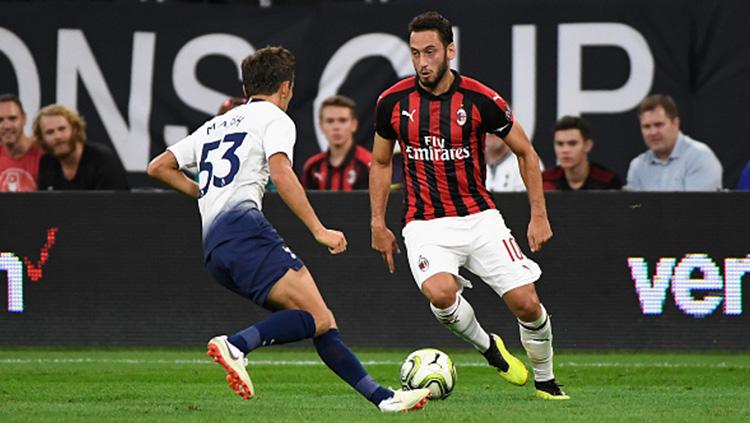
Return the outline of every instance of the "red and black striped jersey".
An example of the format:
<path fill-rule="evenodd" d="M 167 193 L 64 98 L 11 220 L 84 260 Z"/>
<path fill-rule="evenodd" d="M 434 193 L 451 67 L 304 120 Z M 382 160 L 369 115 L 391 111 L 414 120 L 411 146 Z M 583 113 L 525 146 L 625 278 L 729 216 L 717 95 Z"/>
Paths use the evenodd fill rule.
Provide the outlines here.
<path fill-rule="evenodd" d="M 589 174 L 579 190 L 618 190 L 622 188 L 622 183 L 617 174 L 611 170 L 594 162 L 590 162 L 590 169 Z M 565 171 L 559 166 L 545 170 L 542 174 L 544 191 L 570 191 L 572 190 L 565 176 Z"/>
<path fill-rule="evenodd" d="M 404 161 L 404 179 L 405 223 L 415 220 L 427 220 L 448 216 L 465 216 L 496 207 L 485 186 L 486 167 L 484 154 L 485 134 L 492 132 L 503 138 L 510 132 L 514 119 L 511 109 L 498 93 L 476 80 L 463 76 L 452 70 L 455 78 L 449 90 L 438 96 L 433 95 L 419 86 L 416 77 L 409 77 L 393 85 L 380 95 L 376 108 L 375 124 L 377 133 L 384 138 L 399 141 Z"/>
<path fill-rule="evenodd" d="M 329 159 L 330 155 L 329 151 L 321 152 L 311 157 L 306 161 L 303 169 L 302 184 L 305 189 L 314 190 L 347 191 L 363 189 L 367 189 L 369 181 L 369 171 L 372 153 L 360 145 L 353 145 L 340 165 L 336 167 L 331 165 Z"/>

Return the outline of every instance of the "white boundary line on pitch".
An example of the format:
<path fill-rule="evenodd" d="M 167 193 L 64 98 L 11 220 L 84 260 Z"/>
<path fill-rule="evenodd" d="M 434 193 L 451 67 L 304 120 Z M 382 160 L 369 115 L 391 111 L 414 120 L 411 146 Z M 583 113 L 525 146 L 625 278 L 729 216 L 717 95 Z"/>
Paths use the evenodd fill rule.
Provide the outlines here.
<path fill-rule="evenodd" d="M 19 364 L 95 364 L 99 363 L 110 364 L 131 364 L 138 365 L 161 364 L 183 365 L 206 364 L 213 364 L 209 359 L 169 360 L 129 359 L 99 359 L 85 358 L 35 359 L 8 358 L 0 360 L 0 365 Z M 715 363 L 681 363 L 659 362 L 581 362 L 563 361 L 555 363 L 556 367 L 610 368 L 721 368 L 750 369 L 750 365 L 721 362 Z M 248 366 L 323 366 L 323 362 L 316 360 L 250 360 Z M 366 366 L 400 366 L 401 362 L 388 360 L 366 360 L 361 363 Z M 456 367 L 485 367 L 488 363 L 480 362 L 458 362 Z"/>

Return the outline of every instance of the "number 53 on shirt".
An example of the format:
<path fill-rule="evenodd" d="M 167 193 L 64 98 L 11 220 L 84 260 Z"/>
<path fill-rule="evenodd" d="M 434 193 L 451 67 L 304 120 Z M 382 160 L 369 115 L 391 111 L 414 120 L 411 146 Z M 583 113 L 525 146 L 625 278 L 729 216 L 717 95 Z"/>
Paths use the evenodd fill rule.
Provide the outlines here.
<path fill-rule="evenodd" d="M 199 172 L 208 172 L 203 185 L 200 189 L 199 198 L 203 197 L 208 191 L 212 185 L 218 188 L 224 187 L 233 181 L 240 167 L 240 160 L 235 152 L 245 139 L 247 134 L 246 132 L 238 132 L 225 135 L 223 139 L 210 142 L 204 144 L 199 165 Z M 228 173 L 223 176 L 218 176 L 213 174 L 214 165 L 223 160 L 228 161 L 230 166 Z M 214 150 L 226 148 L 222 156 L 218 158 L 209 159 L 209 153 Z M 198 178 L 203 182 L 204 178 Z"/>

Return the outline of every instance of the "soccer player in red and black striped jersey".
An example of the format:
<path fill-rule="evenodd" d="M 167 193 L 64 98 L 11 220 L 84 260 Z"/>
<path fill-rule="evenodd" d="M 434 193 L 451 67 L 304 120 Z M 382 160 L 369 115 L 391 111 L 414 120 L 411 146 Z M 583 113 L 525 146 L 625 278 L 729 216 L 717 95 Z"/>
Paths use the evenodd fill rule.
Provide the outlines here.
<path fill-rule="evenodd" d="M 622 188 L 622 184 L 616 173 L 599 164 L 589 160 L 588 154 L 593 147 L 590 125 L 583 118 L 572 116 L 564 116 L 556 122 L 554 129 L 554 149 L 558 164 L 557 166 L 546 170 L 542 173 L 544 191 L 610 190 L 618 190 Z"/>
<path fill-rule="evenodd" d="M 354 135 L 357 129 L 358 123 L 355 113 L 356 103 L 350 98 L 340 95 L 336 95 L 325 99 L 320 108 L 320 127 L 329 143 L 328 151 L 321 152 L 309 158 L 303 167 L 302 184 L 305 189 L 314 190 L 347 191 L 367 189 L 368 185 L 371 152 L 361 146 L 355 144 Z"/>
<path fill-rule="evenodd" d="M 399 252 L 395 236 L 385 225 L 385 213 L 392 168 L 391 162 L 395 141 L 400 144 L 404 162 L 405 227 L 402 231 L 412 274 L 438 320 L 456 335 L 472 344 L 505 379 L 516 385 L 524 385 L 528 379 L 528 371 L 522 362 L 508 352 L 499 336 L 485 332 L 478 322 L 471 306 L 460 293 L 472 285 L 459 274 L 459 267 L 464 267 L 478 276 L 501 296 L 518 320 L 522 342 L 534 368 L 536 396 L 547 399 L 568 399 L 555 380 L 552 369 L 551 322 L 537 295 L 534 284 L 541 274 L 539 266 L 524 255 L 502 218 L 484 184 L 486 168 L 484 153 L 485 133 L 493 133 L 502 138 L 516 155 L 530 201 L 531 215 L 527 236 L 532 251 L 536 251 L 553 236 L 547 216 L 538 156 L 507 104 L 498 93 L 478 81 L 449 69 L 449 61 L 457 55 L 450 22 L 437 12 L 427 12 L 415 17 L 409 25 L 409 46 L 416 75 L 397 82 L 380 95 L 376 109 L 376 129 L 370 178 L 372 247 L 382 255 L 390 272 L 394 272 L 393 251 Z"/>

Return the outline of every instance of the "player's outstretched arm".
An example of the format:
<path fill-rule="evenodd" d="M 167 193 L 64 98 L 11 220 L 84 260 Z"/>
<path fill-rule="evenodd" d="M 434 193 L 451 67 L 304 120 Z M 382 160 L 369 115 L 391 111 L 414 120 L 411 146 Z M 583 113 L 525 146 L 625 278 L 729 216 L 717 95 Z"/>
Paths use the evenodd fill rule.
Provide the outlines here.
<path fill-rule="evenodd" d="M 388 228 L 385 221 L 385 214 L 392 175 L 392 160 L 394 141 L 386 139 L 376 133 L 373 145 L 373 152 L 369 180 L 369 185 L 371 213 L 372 248 L 380 253 L 384 260 L 390 273 L 394 273 L 395 269 L 393 258 L 393 252 L 401 253 L 394 235 Z"/>
<path fill-rule="evenodd" d="M 147 170 L 148 175 L 158 180 L 176 190 L 195 199 L 199 193 L 199 187 L 197 183 L 189 178 L 179 170 L 179 166 L 176 158 L 171 151 L 167 150 L 153 159 L 149 164 Z"/>
<path fill-rule="evenodd" d="M 527 233 L 528 240 L 530 249 L 534 252 L 538 251 L 552 236 L 552 231 L 548 219 L 538 156 L 519 122 L 515 122 L 510 133 L 503 139 L 517 157 L 521 175 L 527 190 L 531 211 L 531 217 Z"/>
<path fill-rule="evenodd" d="M 322 225 L 308 200 L 305 192 L 292 168 L 288 157 L 283 153 L 275 153 L 268 159 L 271 178 L 284 202 L 297 217 L 305 224 L 317 241 L 327 247 L 332 254 L 338 254 L 346 250 L 347 244 L 346 238 L 342 232 L 328 229 Z"/>

